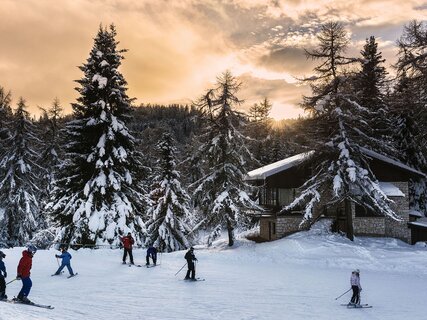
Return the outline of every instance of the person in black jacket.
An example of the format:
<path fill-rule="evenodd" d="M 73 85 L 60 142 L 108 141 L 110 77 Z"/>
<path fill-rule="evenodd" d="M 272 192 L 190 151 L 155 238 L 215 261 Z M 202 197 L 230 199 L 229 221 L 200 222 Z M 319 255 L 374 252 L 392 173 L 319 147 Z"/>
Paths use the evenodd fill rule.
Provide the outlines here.
<path fill-rule="evenodd" d="M 194 261 L 197 261 L 197 259 L 194 254 L 194 249 L 192 246 L 187 252 L 185 255 L 185 259 L 187 260 L 187 264 L 188 268 L 185 280 L 196 280 L 195 275 L 195 265 Z M 190 276 L 190 272 L 191 274 L 191 279 Z"/>
<path fill-rule="evenodd" d="M 7 299 L 7 295 L 5 294 L 6 288 L 6 284 L 5 279 L 7 276 L 6 268 L 4 262 L 2 261 L 6 256 L 1 250 L 0 253 L 0 300 L 5 300 Z"/>

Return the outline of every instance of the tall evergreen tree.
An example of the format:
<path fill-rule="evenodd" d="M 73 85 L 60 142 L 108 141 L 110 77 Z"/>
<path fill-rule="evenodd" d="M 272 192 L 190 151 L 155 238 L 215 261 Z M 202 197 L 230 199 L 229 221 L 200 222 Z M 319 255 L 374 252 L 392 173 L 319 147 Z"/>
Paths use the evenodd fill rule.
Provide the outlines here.
<path fill-rule="evenodd" d="M 176 151 L 172 137 L 169 133 L 164 133 L 157 147 L 159 154 L 159 159 L 157 162 L 156 175 L 153 180 L 153 185 L 150 194 L 152 205 L 148 211 L 149 219 L 147 223 L 147 234 L 146 245 L 152 245 L 168 252 L 185 249 L 189 247 L 189 243 L 187 237 L 191 230 L 188 224 L 192 218 L 192 214 L 190 208 L 190 197 L 183 188 L 180 181 L 180 175 L 176 168 Z"/>
<path fill-rule="evenodd" d="M 403 34 L 398 41 L 399 51 L 399 58 L 396 66 L 398 73 L 398 80 L 394 91 L 391 95 L 390 102 L 392 106 L 395 119 L 394 127 L 396 128 L 395 137 L 398 143 L 400 158 L 409 165 L 423 172 L 427 172 L 427 146 L 425 143 L 427 136 L 427 92 L 427 58 L 425 53 L 427 49 L 427 25 L 425 22 L 413 21 L 405 26 Z M 427 183 L 426 179 L 413 179 L 410 184 L 410 206 L 412 209 L 419 210 L 427 215 Z"/>
<path fill-rule="evenodd" d="M 315 69 L 316 75 L 306 80 L 311 84 L 313 96 L 304 98 L 303 107 L 313 115 L 312 126 L 308 128 L 313 136 L 313 148 L 317 156 L 313 159 L 313 174 L 301 188 L 301 194 L 286 210 L 301 204 L 305 205 L 304 221 L 313 221 L 313 209 L 323 201 L 329 201 L 328 197 L 332 194 L 331 204 L 345 201 L 347 210 L 348 238 L 353 239 L 351 212 L 349 205 L 351 201 L 374 210 L 380 214 L 386 215 L 398 220 L 398 218 L 389 205 L 389 200 L 379 187 L 377 180 L 370 169 L 368 161 L 361 148 L 367 146 L 375 150 L 385 144 L 380 139 L 370 136 L 367 118 L 370 114 L 369 110 L 357 103 L 356 96 L 352 84 L 355 75 L 346 71 L 346 66 L 355 61 L 344 56 L 345 51 L 349 40 L 346 31 L 340 23 L 331 22 L 322 26 L 321 31 L 318 36 L 319 46 L 311 52 L 307 52 L 308 57 L 320 62 Z"/>
<path fill-rule="evenodd" d="M 378 43 L 373 35 L 367 39 L 362 51 L 361 50 L 360 69 L 350 81 L 354 81 L 354 89 L 353 99 L 364 108 L 360 110 L 361 115 L 369 125 L 364 128 L 366 136 L 375 137 L 374 144 L 370 144 L 370 148 L 376 148 L 378 152 L 394 157 L 396 153 L 395 146 L 393 139 L 393 129 L 391 113 L 389 106 L 386 100 L 385 94 L 387 91 L 387 72 L 383 65 L 385 61 L 382 57 L 382 53 L 378 51 Z M 378 141 L 385 141 L 385 144 L 378 143 Z"/>
<path fill-rule="evenodd" d="M 236 96 L 241 84 L 227 71 L 218 78 L 217 87 L 208 91 L 206 95 L 200 99 L 199 106 L 204 112 L 207 124 L 203 142 L 195 154 L 195 158 L 199 161 L 198 166 L 203 166 L 205 170 L 204 176 L 193 184 L 195 188 L 194 194 L 196 202 L 203 214 L 201 225 L 213 230 L 208 240 L 209 245 L 219 235 L 223 226 L 227 229 L 229 247 L 234 244 L 234 228 L 247 225 L 248 221 L 247 211 L 259 209 L 247 194 L 248 186 L 243 180 L 247 165 L 247 160 L 252 157 L 246 146 L 245 138 L 239 131 L 244 116 L 234 109 L 243 102 Z"/>
<path fill-rule="evenodd" d="M 0 178 L 0 203 L 4 211 L 0 221 L 0 240 L 11 246 L 20 245 L 24 245 L 31 239 L 33 234 L 38 228 L 37 224 L 39 213 L 38 194 L 39 190 L 37 186 L 38 182 L 38 176 L 36 175 L 38 168 L 36 161 L 38 157 L 34 149 L 38 143 L 38 139 L 34 134 L 35 128 L 26 109 L 27 107 L 23 98 L 20 98 L 10 126 L 12 128 L 10 137 L 6 138 L 5 145 L 7 146 L 1 156 L 0 162 L 0 166 L 2 174 Z"/>
<path fill-rule="evenodd" d="M 12 110 L 10 105 L 11 101 L 11 95 L 10 91 L 6 92 L 4 88 L 0 86 L 0 155 L 4 145 L 3 147 L 4 140 L 8 138 L 10 134 L 9 129 L 7 125 L 10 120 L 12 116 Z"/>
<path fill-rule="evenodd" d="M 141 237 L 144 226 L 143 219 L 143 199 L 137 183 L 134 179 L 139 167 L 139 162 L 134 149 L 134 139 L 127 127 L 132 101 L 126 93 L 126 82 L 119 70 L 125 50 L 117 50 L 116 31 L 112 24 L 109 28 L 100 28 L 94 40 L 94 44 L 86 63 L 80 67 L 84 74 L 83 78 L 77 81 L 81 85 L 76 90 L 80 94 L 76 103 L 72 104 L 74 119 L 66 125 L 66 148 L 67 157 L 53 200 L 49 205 L 53 217 L 62 229 L 58 237 L 62 242 L 75 244 L 80 243 L 86 244 L 105 243 L 118 244 L 120 235 L 131 231 L 136 237 L 137 243 L 141 244 Z"/>

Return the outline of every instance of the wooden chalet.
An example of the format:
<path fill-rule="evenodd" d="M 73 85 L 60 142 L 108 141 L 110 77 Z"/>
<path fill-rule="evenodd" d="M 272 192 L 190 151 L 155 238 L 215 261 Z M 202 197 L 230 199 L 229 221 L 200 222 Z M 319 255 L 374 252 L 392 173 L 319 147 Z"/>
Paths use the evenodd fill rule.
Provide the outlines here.
<path fill-rule="evenodd" d="M 332 220 L 333 231 L 339 231 L 344 233 L 352 240 L 354 235 L 389 237 L 397 238 L 409 243 L 427 240 L 427 218 L 425 223 L 422 213 L 414 216 L 414 212 L 409 210 L 409 184 L 412 179 L 427 178 L 424 174 L 404 164 L 367 149 L 362 149 L 369 161 L 371 169 L 379 181 L 380 187 L 389 199 L 393 200 L 392 208 L 400 217 L 402 221 L 397 221 L 379 214 L 350 201 L 346 201 L 333 205 L 328 205 L 329 200 L 324 198 L 314 209 L 312 223 L 321 218 Z M 294 200 L 298 195 L 299 189 L 310 176 L 312 159 L 317 155 L 312 151 L 296 155 L 251 171 L 246 175 L 246 181 L 261 187 L 261 194 L 259 198 L 259 204 L 266 210 L 260 217 L 260 237 L 266 241 L 271 241 L 310 227 L 310 223 L 301 226 L 303 212 L 298 207 L 291 211 L 284 212 L 283 208 Z"/>

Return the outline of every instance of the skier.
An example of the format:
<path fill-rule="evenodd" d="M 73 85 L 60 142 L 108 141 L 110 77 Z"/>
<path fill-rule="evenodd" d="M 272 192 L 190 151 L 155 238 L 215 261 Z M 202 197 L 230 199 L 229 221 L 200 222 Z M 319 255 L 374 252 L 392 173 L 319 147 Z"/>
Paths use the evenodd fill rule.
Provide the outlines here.
<path fill-rule="evenodd" d="M 123 264 L 127 264 L 126 263 L 127 254 L 129 254 L 130 262 L 130 264 L 134 265 L 132 250 L 132 245 L 134 244 L 134 240 L 130 232 L 124 237 L 120 237 L 120 239 L 123 244 L 124 249 L 123 260 Z"/>
<path fill-rule="evenodd" d="M 6 256 L 1 250 L 0 252 L 0 300 L 5 300 L 7 299 L 7 295 L 5 294 L 6 290 L 6 285 L 5 278 L 7 278 L 7 274 L 5 265 L 3 261 L 3 260 Z"/>
<path fill-rule="evenodd" d="M 190 280 L 190 272 L 191 274 L 191 280 L 195 281 L 196 280 L 195 275 L 195 265 L 194 261 L 197 261 L 197 259 L 194 254 L 194 249 L 192 246 L 187 252 L 185 255 L 185 259 L 187 260 L 187 264 L 188 268 L 185 280 Z"/>
<path fill-rule="evenodd" d="M 30 272 L 32 265 L 32 259 L 37 250 L 37 248 L 33 245 L 29 245 L 27 249 L 22 252 L 22 257 L 19 262 L 17 269 L 17 275 L 16 279 L 21 280 L 23 285 L 17 297 L 17 300 L 23 303 L 27 303 L 28 304 L 32 302 L 28 298 L 32 286 L 32 282 L 30 278 Z"/>
<path fill-rule="evenodd" d="M 54 275 L 59 275 L 64 267 L 68 267 L 67 268 L 70 274 L 70 276 L 74 276 L 74 273 L 71 267 L 70 261 L 72 258 L 71 254 L 68 252 L 66 247 L 62 247 L 60 248 L 61 252 L 61 255 L 55 255 L 56 258 L 61 258 L 62 260 L 61 264 L 57 271 L 56 271 Z"/>
<path fill-rule="evenodd" d="M 152 260 L 154 265 L 156 265 L 157 257 L 157 249 L 155 247 L 151 246 L 147 249 L 146 261 L 146 265 L 149 266 L 150 264 L 150 257 Z"/>
<path fill-rule="evenodd" d="M 353 293 L 350 303 L 349 301 L 349 305 L 353 306 L 357 306 L 360 305 L 360 293 L 362 290 L 362 288 L 360 284 L 360 273 L 359 269 L 357 269 L 352 272 L 350 280 L 352 291 L 353 289 Z"/>

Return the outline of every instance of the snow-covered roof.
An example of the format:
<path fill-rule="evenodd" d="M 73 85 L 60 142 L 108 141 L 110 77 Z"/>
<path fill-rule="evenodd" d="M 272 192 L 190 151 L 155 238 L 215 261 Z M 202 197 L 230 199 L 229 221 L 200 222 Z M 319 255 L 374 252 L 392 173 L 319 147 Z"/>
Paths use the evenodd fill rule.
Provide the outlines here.
<path fill-rule="evenodd" d="M 361 147 L 361 151 L 366 155 L 372 157 L 395 166 L 423 177 L 427 177 L 425 174 L 400 162 L 392 159 L 386 156 L 380 154 L 376 152 L 366 148 Z"/>
<path fill-rule="evenodd" d="M 386 196 L 391 197 L 405 197 L 405 195 L 398 187 L 393 184 L 389 182 L 379 182 L 379 186 Z"/>
<path fill-rule="evenodd" d="M 263 180 L 268 177 L 282 171 L 286 170 L 295 166 L 301 163 L 313 155 L 315 151 L 312 150 L 307 152 L 298 154 L 296 155 L 253 170 L 247 173 L 245 180 L 249 181 L 258 180 Z M 367 156 L 385 162 L 402 169 L 413 173 L 417 175 L 422 177 L 427 178 L 425 174 L 398 161 L 392 159 L 369 149 L 361 147 L 361 151 Z M 398 190 L 399 195 L 387 194 L 385 195 L 392 196 L 405 196 L 402 191 L 393 185 L 389 186 L 385 185 L 385 188 L 389 187 L 391 192 L 397 192 Z M 390 189 L 394 188 L 393 191 Z"/>
<path fill-rule="evenodd" d="M 426 227 L 427 229 L 427 218 L 422 218 L 420 219 L 415 222 L 409 222 L 410 225 L 420 226 L 422 227 Z"/>
<path fill-rule="evenodd" d="M 420 217 L 424 217 L 424 215 L 420 212 L 416 210 L 410 210 L 409 213 L 410 216 L 414 216 L 422 218 Z"/>
<path fill-rule="evenodd" d="M 248 172 L 245 178 L 245 180 L 249 181 L 254 180 L 262 180 L 270 176 L 293 167 L 301 163 L 310 157 L 315 151 L 310 151 L 308 152 L 302 153 L 273 163 Z"/>

